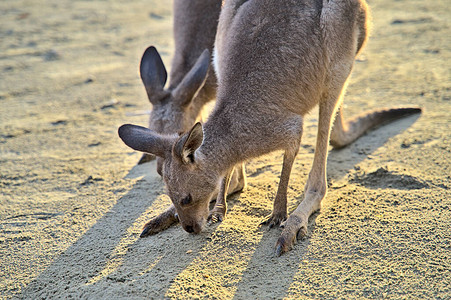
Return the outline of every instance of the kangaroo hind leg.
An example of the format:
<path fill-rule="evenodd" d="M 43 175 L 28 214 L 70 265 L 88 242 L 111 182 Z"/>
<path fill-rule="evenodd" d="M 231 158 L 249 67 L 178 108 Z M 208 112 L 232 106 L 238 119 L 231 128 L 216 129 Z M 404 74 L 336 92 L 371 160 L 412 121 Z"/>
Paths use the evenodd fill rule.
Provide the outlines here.
<path fill-rule="evenodd" d="M 327 193 L 326 167 L 330 135 L 333 118 L 341 101 L 343 93 L 345 89 L 347 79 L 352 69 L 352 60 L 337 62 L 337 68 L 333 68 L 331 79 L 326 92 L 320 101 L 319 106 L 319 116 L 317 137 L 314 158 L 311 170 L 308 177 L 304 192 L 304 199 L 281 226 L 284 228 L 281 235 L 276 244 L 276 255 L 280 255 L 285 252 L 291 249 L 292 245 L 296 242 L 297 238 L 303 238 L 307 233 L 307 225 L 310 215 L 314 212 L 320 209 L 321 202 Z M 348 65 L 348 68 L 343 68 L 344 63 Z"/>

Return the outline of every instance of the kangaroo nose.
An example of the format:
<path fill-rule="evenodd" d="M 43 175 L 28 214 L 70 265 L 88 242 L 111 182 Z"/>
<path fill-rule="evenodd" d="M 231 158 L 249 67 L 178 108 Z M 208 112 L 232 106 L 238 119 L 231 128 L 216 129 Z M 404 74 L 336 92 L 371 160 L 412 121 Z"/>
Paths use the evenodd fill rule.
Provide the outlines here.
<path fill-rule="evenodd" d="M 189 225 L 185 227 L 185 230 L 189 233 L 193 233 L 194 231 L 194 230 L 193 226 L 189 226 Z"/>

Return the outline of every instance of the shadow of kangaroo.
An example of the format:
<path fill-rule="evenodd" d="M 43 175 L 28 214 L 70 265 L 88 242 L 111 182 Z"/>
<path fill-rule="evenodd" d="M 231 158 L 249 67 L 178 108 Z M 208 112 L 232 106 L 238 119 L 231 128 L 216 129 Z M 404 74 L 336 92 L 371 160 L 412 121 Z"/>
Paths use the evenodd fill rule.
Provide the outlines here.
<path fill-rule="evenodd" d="M 161 58 L 156 48 L 151 46 L 146 49 L 142 57 L 140 65 L 140 75 L 150 101 L 152 105 L 152 109 L 149 120 L 149 129 L 162 134 L 180 134 L 188 131 L 199 118 L 202 108 L 216 97 L 217 80 L 214 71 L 210 68 L 211 52 L 213 48 L 221 6 L 221 0 L 176 0 L 173 2 L 175 51 L 172 63 L 169 86 L 165 89 L 168 74 Z M 170 206 L 163 214 L 153 219 L 144 226 L 142 237 L 160 232 L 178 221 L 174 207 Z M 240 164 L 234 171 L 228 191 L 228 195 L 243 190 L 246 184 L 244 165 Z M 213 223 L 222 220 L 226 210 L 219 204 L 211 215 L 209 220 Z M 154 155 L 145 153 L 137 164 L 144 163 L 154 159 Z M 157 172 L 162 175 L 163 158 L 157 158 Z"/>
<path fill-rule="evenodd" d="M 115 204 L 74 242 L 51 262 L 49 266 L 28 284 L 15 299 L 62 299 L 75 298 L 79 299 L 100 298 L 128 299 L 132 290 L 133 297 L 145 299 L 152 295 L 164 295 L 166 291 L 178 274 L 194 260 L 199 250 L 207 244 L 207 240 L 198 237 L 199 241 L 193 244 L 188 235 L 176 232 L 169 238 L 161 240 L 157 237 L 158 242 L 151 240 L 145 243 L 138 243 L 133 228 L 137 219 L 145 213 L 149 203 L 154 203 L 163 191 L 158 174 L 142 166 L 134 166 L 125 178 L 140 178 L 129 191 L 119 198 Z M 172 250 L 171 244 L 175 241 L 179 241 L 184 244 Z M 144 195 L 147 188 L 154 192 L 154 196 Z M 172 270 L 161 275 L 157 268 Z M 127 289 L 118 288 L 117 283 L 122 286 L 130 284 Z M 115 261 L 119 263 L 111 268 L 111 262 Z M 194 251 L 191 255 L 185 255 L 188 250 Z M 149 282 L 158 282 L 161 284 L 146 284 Z M 115 249 L 121 249 L 119 254 Z M 152 168 L 156 165 L 152 161 Z M 154 262 L 155 266 L 151 267 Z"/>
<path fill-rule="evenodd" d="M 308 217 L 318 210 L 327 190 L 326 175 L 326 162 L 333 118 L 341 104 L 345 88 L 356 57 L 367 40 L 369 17 L 368 7 L 364 0 L 302 0 L 259 0 L 230 0 L 225 2 L 220 16 L 214 51 L 214 63 L 218 79 L 217 102 L 211 115 L 203 127 L 199 122 L 188 132 L 180 137 L 160 135 L 146 128 L 128 124 L 119 127 L 119 135 L 127 145 L 137 150 L 154 154 L 165 159 L 163 178 L 183 228 L 188 232 L 199 233 L 207 218 L 209 200 L 223 178 L 229 178 L 234 165 L 276 150 L 284 150 L 283 165 L 272 213 L 265 222 L 270 228 L 279 226 L 283 229 L 275 248 L 277 256 L 290 250 L 295 240 L 306 236 Z M 302 134 L 303 116 L 317 105 L 319 105 L 318 131 L 313 164 L 306 183 L 303 200 L 289 216 L 287 210 L 287 189 L 292 166 L 299 149 Z M 397 108 L 370 112 L 349 122 L 344 122 L 339 114 L 332 137 L 332 144 L 341 147 L 353 141 L 367 130 L 395 116 L 421 112 L 420 108 Z"/>

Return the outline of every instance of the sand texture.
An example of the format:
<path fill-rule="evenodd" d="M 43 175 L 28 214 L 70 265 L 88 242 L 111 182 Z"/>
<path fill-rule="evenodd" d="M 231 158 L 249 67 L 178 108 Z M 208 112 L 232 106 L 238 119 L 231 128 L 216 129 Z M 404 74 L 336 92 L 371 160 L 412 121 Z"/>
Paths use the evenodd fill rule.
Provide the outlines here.
<path fill-rule="evenodd" d="M 141 155 L 125 146 L 117 136 L 117 128 L 124 123 L 146 125 L 150 106 L 139 77 L 138 66 L 143 50 L 150 45 L 156 45 L 168 67 L 173 54 L 172 9 L 169 1 L 145 0 L 45 1 L 1 0 L 0 10 L 0 299 L 257 299 L 451 299 L 451 195 L 450 191 L 451 131 L 451 12 L 449 0 L 371 0 L 373 28 L 369 43 L 356 63 L 345 100 L 346 116 L 371 108 L 413 104 L 424 108 L 424 113 L 394 122 L 369 133 L 342 151 L 331 150 L 328 162 L 329 191 L 319 212 L 310 218 L 308 237 L 282 257 L 274 258 L 273 249 L 281 230 L 258 226 L 271 211 L 282 164 L 282 153 L 274 153 L 247 163 L 248 187 L 243 193 L 230 197 L 226 220 L 195 236 L 187 233 L 178 225 L 154 236 L 139 239 L 142 225 L 170 205 L 162 181 L 155 171 L 155 162 L 135 166 Z M 293 210 L 302 199 L 303 190 L 313 157 L 318 111 L 314 110 L 306 119 L 301 148 L 293 169 L 289 189 L 289 210 Z"/>

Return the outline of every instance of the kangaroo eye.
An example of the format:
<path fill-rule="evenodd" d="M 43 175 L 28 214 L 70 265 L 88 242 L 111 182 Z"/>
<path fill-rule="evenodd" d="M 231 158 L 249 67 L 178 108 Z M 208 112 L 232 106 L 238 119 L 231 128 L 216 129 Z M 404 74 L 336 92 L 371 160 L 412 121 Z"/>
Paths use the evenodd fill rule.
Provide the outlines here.
<path fill-rule="evenodd" d="M 189 195 L 181 200 L 181 205 L 187 205 L 191 203 L 192 201 L 192 197 L 189 193 Z"/>

